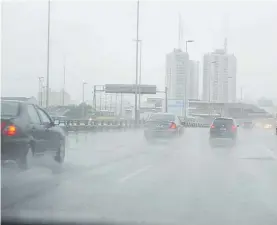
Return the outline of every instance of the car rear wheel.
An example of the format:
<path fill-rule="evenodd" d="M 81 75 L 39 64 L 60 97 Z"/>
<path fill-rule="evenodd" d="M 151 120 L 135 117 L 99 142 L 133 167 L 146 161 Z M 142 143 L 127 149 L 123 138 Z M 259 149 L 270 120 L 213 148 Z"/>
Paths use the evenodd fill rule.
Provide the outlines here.
<path fill-rule="evenodd" d="M 62 171 L 62 165 L 64 161 L 65 157 L 65 140 L 61 140 L 60 143 L 60 144 L 55 157 L 54 158 L 55 162 L 56 162 L 58 163 L 51 168 L 52 169 L 52 173 L 57 174 L 61 173 Z"/>
<path fill-rule="evenodd" d="M 27 170 L 27 169 L 31 168 L 32 163 L 34 159 L 33 149 L 31 145 L 29 144 L 27 145 L 27 149 L 25 153 L 25 154 L 22 155 L 17 161 L 18 167 L 23 170 Z"/>

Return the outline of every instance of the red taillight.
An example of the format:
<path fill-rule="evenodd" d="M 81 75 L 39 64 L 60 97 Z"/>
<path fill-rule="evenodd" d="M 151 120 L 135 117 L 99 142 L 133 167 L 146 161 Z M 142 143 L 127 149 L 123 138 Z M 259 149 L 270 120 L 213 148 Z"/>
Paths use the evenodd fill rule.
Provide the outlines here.
<path fill-rule="evenodd" d="M 2 132 L 4 134 L 2 135 L 10 136 L 14 136 L 16 134 L 17 130 L 15 126 L 13 125 L 9 125 L 5 127 Z M 2 127 L 2 124 L 1 125 Z"/>
<path fill-rule="evenodd" d="M 232 131 L 236 131 L 237 127 L 234 125 L 232 125 Z"/>
<path fill-rule="evenodd" d="M 212 129 L 216 128 L 215 127 L 213 124 L 209 127 Z"/>
<path fill-rule="evenodd" d="M 171 129 L 176 129 L 177 127 L 175 123 L 173 121 L 170 126 Z"/>

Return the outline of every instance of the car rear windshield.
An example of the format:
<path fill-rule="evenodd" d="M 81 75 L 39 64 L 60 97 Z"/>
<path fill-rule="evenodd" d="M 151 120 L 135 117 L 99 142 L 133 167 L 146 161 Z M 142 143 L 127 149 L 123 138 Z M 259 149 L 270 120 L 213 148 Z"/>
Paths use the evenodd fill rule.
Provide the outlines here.
<path fill-rule="evenodd" d="M 216 126 L 220 126 L 223 125 L 228 126 L 232 126 L 234 123 L 235 122 L 231 119 L 215 119 L 213 123 L 215 127 Z"/>
<path fill-rule="evenodd" d="M 13 117 L 18 115 L 19 107 L 19 103 L 17 102 L 1 101 L 1 117 L 6 116 Z"/>
<path fill-rule="evenodd" d="M 173 121 L 175 120 L 175 116 L 174 115 L 160 114 L 153 114 L 150 118 L 149 120 L 152 121 Z"/>

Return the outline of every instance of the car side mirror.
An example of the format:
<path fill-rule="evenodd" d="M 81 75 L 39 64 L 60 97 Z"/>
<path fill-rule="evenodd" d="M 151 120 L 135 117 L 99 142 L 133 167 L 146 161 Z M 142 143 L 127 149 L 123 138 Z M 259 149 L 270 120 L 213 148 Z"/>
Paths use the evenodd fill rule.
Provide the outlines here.
<path fill-rule="evenodd" d="M 59 125 L 59 120 L 54 120 L 54 123 L 53 121 L 51 122 L 54 127 L 56 124 L 56 126 Z"/>

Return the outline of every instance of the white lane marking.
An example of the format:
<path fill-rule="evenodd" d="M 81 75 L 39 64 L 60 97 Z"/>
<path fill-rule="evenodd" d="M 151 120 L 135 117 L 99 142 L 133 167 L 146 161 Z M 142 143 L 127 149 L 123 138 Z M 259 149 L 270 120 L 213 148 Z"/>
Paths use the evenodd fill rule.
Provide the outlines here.
<path fill-rule="evenodd" d="M 121 182 L 121 183 L 126 181 L 127 180 L 132 178 L 138 175 L 143 172 L 147 171 L 148 170 L 152 167 L 153 167 L 153 165 L 149 165 L 147 166 L 146 166 L 130 174 L 129 174 L 126 176 L 120 179 L 119 182 Z"/>

